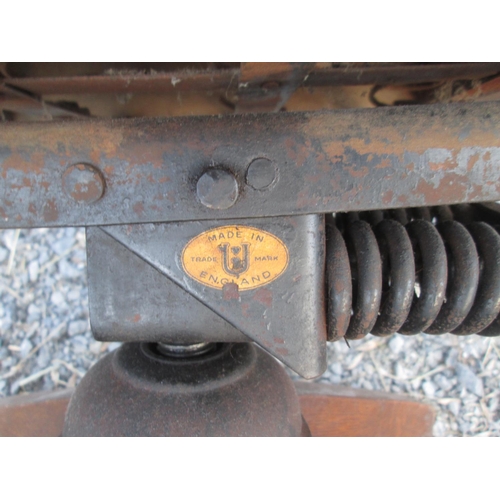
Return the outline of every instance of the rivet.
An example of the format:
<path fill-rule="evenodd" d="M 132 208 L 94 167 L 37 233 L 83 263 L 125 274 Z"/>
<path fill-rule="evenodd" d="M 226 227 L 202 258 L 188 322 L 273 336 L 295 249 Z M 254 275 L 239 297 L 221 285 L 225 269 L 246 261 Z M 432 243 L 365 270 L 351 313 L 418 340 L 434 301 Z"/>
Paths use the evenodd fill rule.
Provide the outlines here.
<path fill-rule="evenodd" d="M 231 172 L 221 168 L 212 168 L 204 173 L 199 179 L 197 183 L 197 194 L 201 203 L 207 207 L 215 209 L 226 209 L 232 206 L 237 200 L 239 192 L 237 180 Z"/>
<path fill-rule="evenodd" d="M 272 161 L 265 158 L 257 158 L 251 162 L 247 169 L 246 177 L 246 181 L 248 185 L 257 190 L 264 190 L 270 187 L 276 181 L 276 169 Z"/>
<path fill-rule="evenodd" d="M 83 163 L 78 163 L 67 168 L 63 175 L 62 182 L 64 192 L 75 201 L 81 203 L 89 204 L 97 201 L 104 195 L 105 187 L 104 179 L 99 169 L 89 164 Z"/>

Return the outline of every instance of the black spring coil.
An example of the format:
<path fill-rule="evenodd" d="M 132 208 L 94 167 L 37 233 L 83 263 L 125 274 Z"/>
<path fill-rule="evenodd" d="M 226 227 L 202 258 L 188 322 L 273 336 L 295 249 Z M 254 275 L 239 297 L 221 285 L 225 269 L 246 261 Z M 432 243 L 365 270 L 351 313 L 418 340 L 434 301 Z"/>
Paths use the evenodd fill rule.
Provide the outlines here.
<path fill-rule="evenodd" d="M 420 333 L 439 334 L 450 332 L 457 335 L 477 334 L 487 336 L 500 336 L 500 242 L 499 227 L 474 219 L 474 211 L 468 206 L 450 206 L 340 214 L 327 217 L 327 234 L 328 340 L 334 341 L 344 337 L 348 339 L 361 339 L 369 333 L 379 336 L 387 336 L 397 332 L 408 335 Z"/>

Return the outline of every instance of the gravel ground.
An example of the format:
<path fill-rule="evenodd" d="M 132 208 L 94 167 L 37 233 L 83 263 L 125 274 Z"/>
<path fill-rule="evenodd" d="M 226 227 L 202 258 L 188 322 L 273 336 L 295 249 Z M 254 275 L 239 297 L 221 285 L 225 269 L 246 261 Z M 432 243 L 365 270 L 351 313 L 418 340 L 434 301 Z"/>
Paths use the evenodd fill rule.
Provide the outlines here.
<path fill-rule="evenodd" d="M 85 236 L 84 229 L 67 229 L 7 230 L 0 233 L 0 397 L 30 392 L 75 386 L 91 365 L 108 352 L 118 347 L 119 343 L 101 343 L 93 340 L 89 329 L 86 278 Z M 329 345 L 329 369 L 319 380 L 366 389 L 408 394 L 417 399 L 429 402 L 437 408 L 437 419 L 434 429 L 435 436 L 500 436 L 500 344 L 498 339 L 489 339 L 476 336 L 467 337 L 418 335 L 411 337 L 397 335 L 389 338 L 368 337 L 362 341 L 352 341 L 350 349 L 344 341 Z"/>

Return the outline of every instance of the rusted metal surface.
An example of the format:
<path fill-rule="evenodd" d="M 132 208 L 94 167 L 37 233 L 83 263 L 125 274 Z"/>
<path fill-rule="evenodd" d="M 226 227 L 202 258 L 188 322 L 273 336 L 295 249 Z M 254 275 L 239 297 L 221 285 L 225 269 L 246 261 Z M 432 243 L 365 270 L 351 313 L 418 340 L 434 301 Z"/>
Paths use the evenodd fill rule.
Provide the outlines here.
<path fill-rule="evenodd" d="M 62 179 L 62 183 L 65 194 L 77 202 L 86 203 L 93 203 L 97 201 L 103 196 L 105 189 L 104 180 L 99 170 L 88 164 L 80 163 L 69 167 L 64 173 Z"/>
<path fill-rule="evenodd" d="M 72 396 L 65 419 L 64 436 L 292 436 L 311 435 L 302 419 L 299 401 L 293 384 L 286 372 L 271 356 L 250 344 L 222 344 L 214 351 L 194 357 L 179 358 L 160 354 L 154 345 L 148 344 L 129 343 L 102 359 L 85 375 Z"/>
<path fill-rule="evenodd" d="M 229 170 L 218 168 L 214 168 L 206 171 L 197 181 L 197 194 L 198 198 L 203 205 L 209 208 L 220 210 L 224 210 L 234 205 L 238 197 L 239 191 L 238 183 L 235 177 Z"/>
<path fill-rule="evenodd" d="M 247 170 L 245 179 L 247 184 L 254 189 L 259 190 L 265 190 L 271 188 L 274 183 L 277 179 L 277 172 L 275 164 L 266 158 L 258 158 L 252 161 Z"/>
<path fill-rule="evenodd" d="M 222 90 L 233 91 L 237 89 L 238 78 L 240 73 L 240 69 L 219 69 L 210 71 L 184 71 L 150 74 L 122 74 L 118 73 L 109 75 L 42 77 L 10 78 L 4 79 L 7 84 L 42 95 L 81 94 L 150 93 L 157 93 L 191 91 L 211 91 Z"/>
<path fill-rule="evenodd" d="M 133 341 L 187 343 L 193 343 L 205 341 L 209 332 L 211 342 L 245 342 L 247 337 L 144 260 L 98 228 L 89 228 L 86 233 L 87 267 L 89 294 L 89 304 L 92 334 L 98 340 L 128 342 Z"/>
<path fill-rule="evenodd" d="M 354 319 L 356 336 L 363 336 L 368 331 L 375 335 L 430 333 L 435 334 L 450 332 L 457 335 L 477 334 L 487 336 L 500 336 L 500 210 L 497 204 L 478 205 L 459 210 L 455 207 L 427 207 L 427 210 L 381 211 L 377 214 L 363 213 L 336 214 L 335 222 L 348 244 L 344 252 L 345 243 L 340 231 L 332 226 L 333 220 L 327 225 L 327 253 L 326 268 L 328 288 L 328 322 L 329 340 L 338 340 L 347 329 L 346 337 L 350 339 L 350 324 Z M 373 230 L 377 238 L 376 243 L 366 235 L 362 244 L 358 242 L 358 250 L 352 239 L 353 230 L 367 230 L 367 220 L 373 220 Z M 379 292 L 380 264 L 382 269 L 382 299 L 379 306 L 374 307 L 374 298 Z M 375 326 L 359 327 L 375 318 Z M 351 281 L 354 292 L 352 302 L 350 297 Z M 458 222 L 457 218 L 465 220 L 466 226 Z M 396 220 L 406 220 L 406 227 Z M 368 297 L 364 302 L 355 296 Z M 350 262 L 346 259 L 345 252 L 349 254 Z M 480 220 L 487 219 L 489 224 Z"/>
<path fill-rule="evenodd" d="M 278 71 L 278 65 L 291 63 L 242 63 L 253 66 L 243 66 L 243 72 L 239 68 L 166 72 L 156 72 L 148 74 L 136 74 L 116 72 L 111 74 L 86 76 L 48 76 L 8 77 L 4 80 L 9 84 L 42 95 L 124 93 L 156 93 L 194 91 L 222 91 L 230 93 L 237 91 L 240 78 L 242 83 L 246 82 L 245 72 L 258 71 L 263 84 L 286 81 L 288 75 L 286 71 Z M 500 73 L 500 63 L 447 63 L 425 64 L 367 64 L 345 63 L 341 65 L 330 65 L 318 64 L 314 66 L 308 77 L 302 84 L 309 87 L 324 86 L 367 85 L 401 85 L 459 79 L 476 79 Z"/>
<path fill-rule="evenodd" d="M 276 280 L 264 282 L 271 265 L 267 261 L 258 272 L 254 248 L 250 245 L 247 278 L 258 287 L 246 290 L 241 279 L 235 276 L 223 280 L 214 270 L 206 274 L 207 283 L 192 278 L 184 269 L 182 257 L 187 244 L 201 234 L 208 234 L 220 244 L 229 241 L 232 249 L 237 245 L 235 235 L 225 230 L 220 221 L 114 226 L 87 229 L 87 259 L 89 279 L 89 305 L 92 330 L 98 339 L 108 341 L 145 340 L 168 343 L 214 341 L 253 341 L 305 378 L 315 378 L 326 370 L 326 323 L 324 310 L 324 239 L 323 216 L 309 215 L 305 216 L 225 221 L 224 223 L 264 231 L 279 238 L 287 250 L 288 262 L 284 271 Z M 222 269 L 221 250 L 217 249 L 217 269 Z M 264 258 L 274 255 L 271 249 Z M 211 256 L 203 249 L 203 256 Z"/>
<path fill-rule="evenodd" d="M 405 63 L 400 64 L 368 63 L 346 63 L 330 68 L 318 68 L 313 71 L 304 85 L 311 86 L 356 85 L 400 85 L 436 82 L 443 80 L 473 79 L 486 77 L 500 72 L 500 63 L 437 63 L 433 64 Z"/>
<path fill-rule="evenodd" d="M 485 81 L 476 80 L 470 85 L 464 85 L 458 88 L 455 92 L 452 87 L 452 91 L 447 102 L 476 101 L 492 101 L 500 99 L 500 76 L 496 76 L 496 77 L 485 79 Z"/>
<path fill-rule="evenodd" d="M 37 124 L 4 123 L 0 125 L 0 228 L 97 225 L 188 220 L 218 219 L 390 208 L 497 200 L 500 196 L 499 170 L 500 154 L 500 102 L 338 111 L 171 119 L 93 120 Z M 220 165 L 233 173 L 240 187 L 239 199 L 229 209 L 216 211 L 201 204 L 196 193 L 196 181 L 214 165 Z M 106 185 L 105 195 L 97 202 L 86 205 L 76 202 L 64 194 L 61 178 L 66 168 L 77 163 L 90 164 L 101 173 Z M 260 191 L 245 184 L 248 166 L 257 158 L 266 158 L 274 163 L 278 176 L 271 189 Z"/>
<path fill-rule="evenodd" d="M 432 326 L 426 329 L 426 333 L 439 334 L 452 331 L 464 321 L 473 305 L 479 280 L 479 259 L 473 238 L 463 225 L 456 221 L 449 220 L 439 224 L 438 229 L 448 252 L 448 280 L 446 294 L 446 300 Z"/>
<path fill-rule="evenodd" d="M 416 280 L 420 288 L 420 295 L 414 294 L 411 308 L 408 317 L 398 331 L 407 335 L 420 333 L 430 327 L 438 315 L 444 301 L 448 276 L 448 263 L 444 243 L 437 230 L 428 220 L 416 219 L 405 226 L 412 243 L 415 257 L 415 268 Z"/>
<path fill-rule="evenodd" d="M 50 102 L 46 102 L 38 95 L 25 90 L 17 88 L 4 82 L 0 81 L 0 110 L 25 113 L 32 115 L 40 119 L 43 118 L 47 119 L 60 118 L 66 119 L 71 118 L 86 118 L 89 114 L 84 110 L 79 109 L 77 105 L 75 109 L 70 109 Z"/>
<path fill-rule="evenodd" d="M 273 112 L 280 111 L 297 88 L 303 84 L 314 67 L 316 63 L 241 63 L 241 71 L 239 77 L 236 112 Z"/>
<path fill-rule="evenodd" d="M 336 227 L 332 217 L 329 215 L 325 217 L 326 225 L 326 250 L 327 316 L 328 341 L 335 341 L 345 336 L 350 321 L 352 305 L 352 282 L 349 258 L 347 248 L 340 232 Z"/>
<path fill-rule="evenodd" d="M 383 281 L 382 286 L 381 308 L 376 322 L 370 333 L 375 335 L 384 336 L 399 330 L 408 316 L 411 308 L 415 284 L 415 263 L 410 239 L 403 225 L 396 221 L 388 219 L 384 220 L 382 214 L 379 215 L 383 218 L 376 225 L 374 230 L 381 256 Z"/>
<path fill-rule="evenodd" d="M 462 324 L 453 331 L 454 334 L 461 335 L 473 333 L 480 333 L 493 322 L 500 312 L 500 235 L 489 225 L 483 222 L 476 222 L 468 225 L 468 230 L 471 234 L 476 244 L 477 250 L 483 265 L 483 271 L 479 280 L 475 301 L 469 313 Z"/>
<path fill-rule="evenodd" d="M 368 334 L 375 324 L 380 306 L 382 282 L 381 260 L 379 250 L 375 236 L 369 224 L 363 221 L 356 221 L 348 227 L 346 232 L 347 248 L 351 250 L 350 255 L 354 264 L 351 268 L 356 285 L 353 289 L 353 300 L 352 307 L 353 311 L 345 337 L 353 340 L 362 338 Z"/>

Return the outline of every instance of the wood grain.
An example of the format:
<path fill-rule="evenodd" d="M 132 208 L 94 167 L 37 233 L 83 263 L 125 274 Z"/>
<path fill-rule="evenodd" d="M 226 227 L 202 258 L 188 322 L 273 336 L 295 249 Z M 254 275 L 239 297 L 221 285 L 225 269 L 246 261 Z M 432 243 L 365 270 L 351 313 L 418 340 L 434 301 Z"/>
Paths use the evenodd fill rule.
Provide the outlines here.
<path fill-rule="evenodd" d="M 400 397 L 392 394 L 331 385 L 301 382 L 296 382 L 296 386 L 299 396 L 304 418 L 308 423 L 313 437 L 355 436 L 360 437 L 395 437 L 432 436 L 432 429 L 435 419 L 435 412 L 432 406 L 412 400 L 404 396 Z"/>
<path fill-rule="evenodd" d="M 65 412 L 73 390 L 64 390 L 62 391 L 42 392 L 32 393 L 25 395 L 8 397 L 4 399 L 0 399 L 0 437 L 54 437 L 61 436 L 63 427 Z"/>

